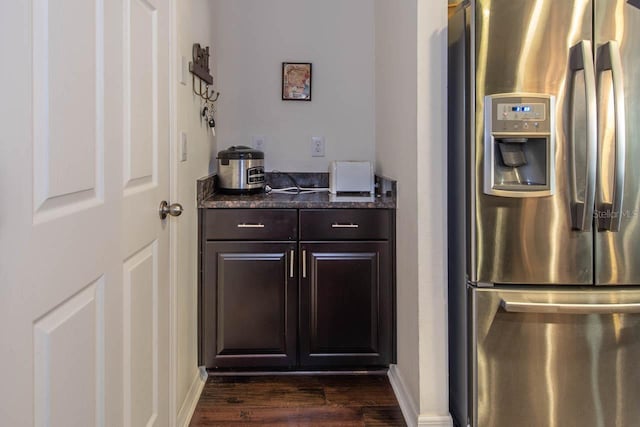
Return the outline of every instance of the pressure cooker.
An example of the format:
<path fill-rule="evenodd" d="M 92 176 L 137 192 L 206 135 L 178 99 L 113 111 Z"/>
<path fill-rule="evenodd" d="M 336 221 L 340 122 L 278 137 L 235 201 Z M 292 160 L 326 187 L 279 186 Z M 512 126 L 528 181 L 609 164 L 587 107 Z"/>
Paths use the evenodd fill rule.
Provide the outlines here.
<path fill-rule="evenodd" d="M 225 150 L 219 151 L 217 156 L 218 164 L 218 186 L 220 191 L 228 193 L 234 193 L 238 194 L 262 192 L 265 184 L 264 161 L 264 152 L 246 146 L 232 146 Z"/>

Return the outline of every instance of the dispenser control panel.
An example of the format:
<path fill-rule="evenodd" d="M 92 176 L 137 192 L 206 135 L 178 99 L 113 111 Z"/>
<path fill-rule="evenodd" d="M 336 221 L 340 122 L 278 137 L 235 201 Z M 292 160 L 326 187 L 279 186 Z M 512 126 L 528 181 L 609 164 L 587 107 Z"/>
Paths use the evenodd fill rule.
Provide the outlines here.
<path fill-rule="evenodd" d="M 555 194 L 555 99 L 553 95 L 537 93 L 503 93 L 485 96 L 484 126 L 484 193 L 491 196 L 516 198 L 545 197 Z"/>
<path fill-rule="evenodd" d="M 541 103 L 499 103 L 497 106 L 497 120 L 514 120 L 545 121 L 545 104 Z"/>
<path fill-rule="evenodd" d="M 514 94 L 502 94 L 490 96 L 491 102 L 485 106 L 491 110 L 487 111 L 490 116 L 490 126 L 493 132 L 529 133 L 550 132 L 551 128 L 551 104 L 549 96 L 533 94 L 520 95 Z"/>

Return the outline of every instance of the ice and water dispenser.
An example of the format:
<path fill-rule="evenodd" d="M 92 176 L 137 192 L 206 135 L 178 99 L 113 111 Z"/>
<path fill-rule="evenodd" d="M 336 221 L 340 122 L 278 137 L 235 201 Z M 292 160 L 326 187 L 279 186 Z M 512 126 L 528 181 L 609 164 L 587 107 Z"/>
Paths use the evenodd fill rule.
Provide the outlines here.
<path fill-rule="evenodd" d="M 486 194 L 505 197 L 537 197 L 553 195 L 555 188 L 555 175 L 554 154 L 555 150 L 554 123 L 555 98 L 551 95 L 533 94 L 499 94 L 485 97 L 484 172 L 484 190 Z"/>

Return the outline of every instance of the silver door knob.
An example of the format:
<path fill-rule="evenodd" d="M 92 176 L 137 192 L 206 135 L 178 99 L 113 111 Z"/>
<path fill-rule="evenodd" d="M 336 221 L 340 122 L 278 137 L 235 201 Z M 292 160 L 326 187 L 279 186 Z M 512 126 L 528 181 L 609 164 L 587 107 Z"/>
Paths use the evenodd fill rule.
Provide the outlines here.
<path fill-rule="evenodd" d="M 168 215 L 176 217 L 181 215 L 183 211 L 182 204 L 176 203 L 169 205 L 167 201 L 162 201 L 159 208 L 159 212 L 160 218 L 164 220 Z"/>

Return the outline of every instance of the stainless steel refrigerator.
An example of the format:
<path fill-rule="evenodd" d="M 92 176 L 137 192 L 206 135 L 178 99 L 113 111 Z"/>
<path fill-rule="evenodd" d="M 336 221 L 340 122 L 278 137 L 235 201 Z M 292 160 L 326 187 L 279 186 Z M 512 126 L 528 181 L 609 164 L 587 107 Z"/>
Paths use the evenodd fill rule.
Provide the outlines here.
<path fill-rule="evenodd" d="M 451 412 L 458 426 L 487 427 L 631 427 L 640 425 L 640 0 L 477 0 L 465 2 L 449 19 L 449 120 L 448 163 L 450 387 Z"/>

